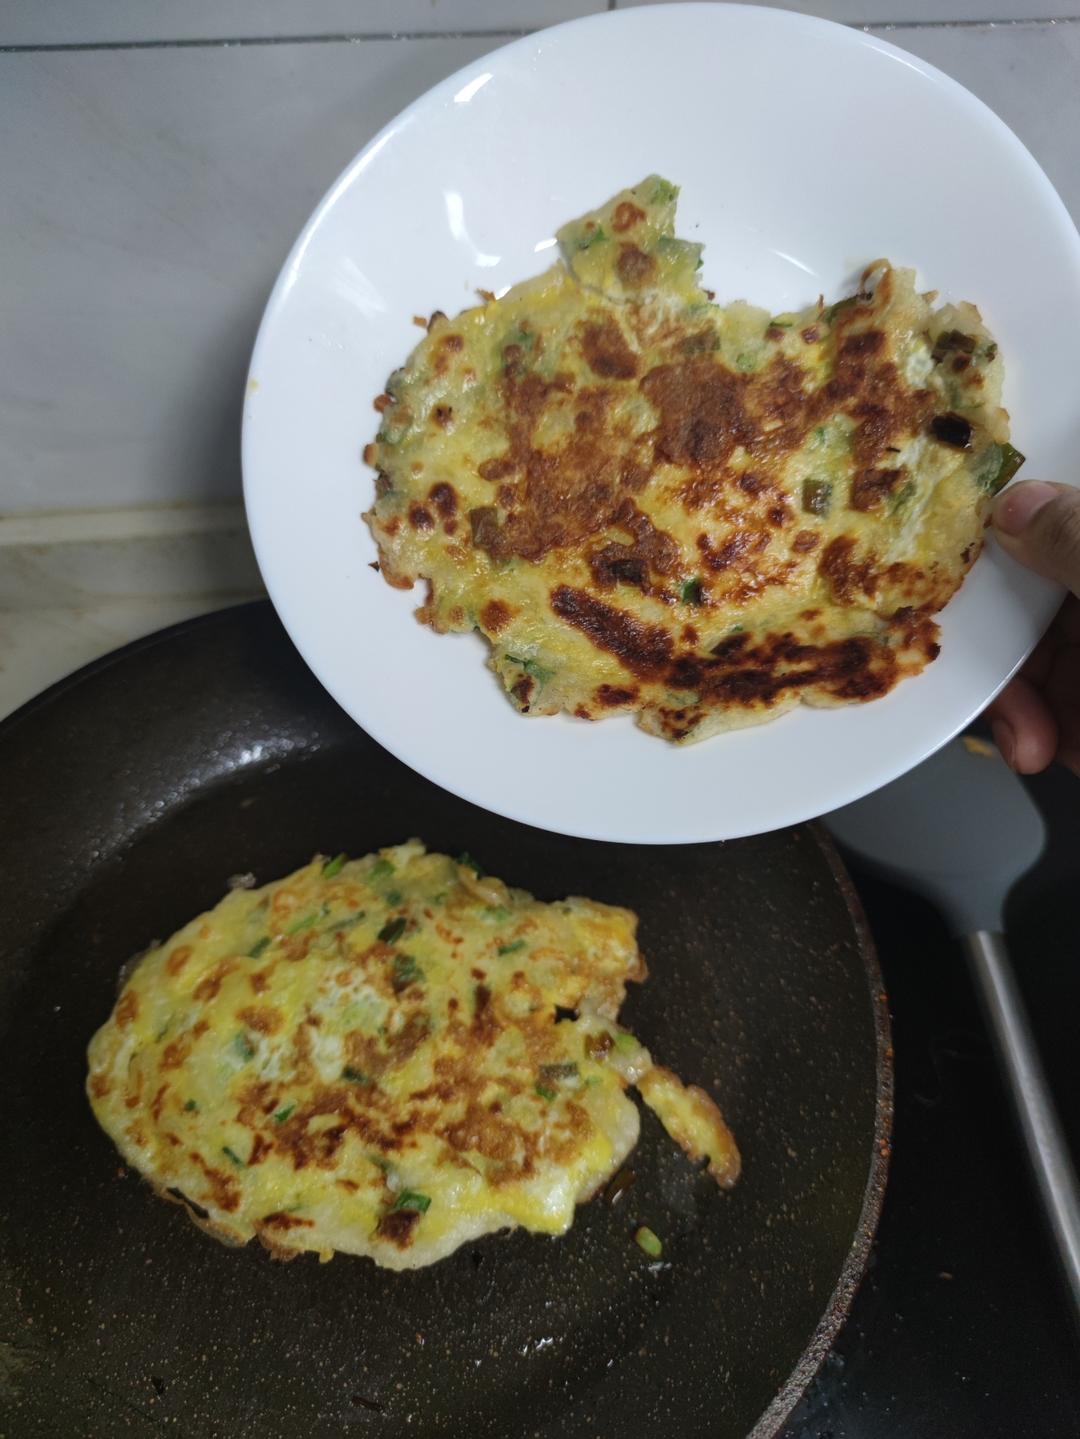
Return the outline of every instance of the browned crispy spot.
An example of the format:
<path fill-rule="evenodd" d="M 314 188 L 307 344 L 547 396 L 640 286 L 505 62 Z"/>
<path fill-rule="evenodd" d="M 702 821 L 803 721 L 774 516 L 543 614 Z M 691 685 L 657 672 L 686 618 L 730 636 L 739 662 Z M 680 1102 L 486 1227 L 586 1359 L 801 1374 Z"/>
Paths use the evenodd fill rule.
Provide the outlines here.
<path fill-rule="evenodd" d="M 522 674 L 512 686 L 510 692 L 517 700 L 523 709 L 527 709 L 535 686 L 534 681 L 528 674 Z"/>
<path fill-rule="evenodd" d="M 498 634 L 509 621 L 512 613 L 510 607 L 500 599 L 492 599 L 485 604 L 480 612 L 479 617 L 483 628 L 492 634 Z"/>
<path fill-rule="evenodd" d="M 615 209 L 612 220 L 613 229 L 618 233 L 622 233 L 646 218 L 645 212 L 630 201 L 622 201 Z"/>
<path fill-rule="evenodd" d="M 432 417 L 435 423 L 441 428 L 445 428 L 449 425 L 453 415 L 453 411 L 451 406 L 446 404 L 438 404 L 433 407 L 432 413 Z"/>
<path fill-rule="evenodd" d="M 241 1194 L 237 1181 L 231 1176 L 209 1165 L 197 1151 L 189 1151 L 189 1157 L 202 1172 L 210 1187 L 214 1202 L 220 1208 L 230 1213 L 239 1207 Z"/>
<path fill-rule="evenodd" d="M 597 688 L 594 695 L 595 702 L 604 707 L 616 707 L 632 703 L 637 697 L 639 692 L 637 688 L 624 688 L 614 686 L 604 683 Z"/>
<path fill-rule="evenodd" d="M 408 522 L 415 531 L 427 531 L 432 529 L 434 525 L 434 520 L 429 510 L 414 500 L 408 507 Z"/>
<path fill-rule="evenodd" d="M 197 1001 L 207 1003 L 215 998 L 219 992 L 225 977 L 235 968 L 235 964 L 229 960 L 221 960 L 200 982 L 193 991 L 193 998 Z"/>
<path fill-rule="evenodd" d="M 249 1028 L 264 1034 L 274 1034 L 281 1028 L 282 1017 L 279 1011 L 269 1006 L 248 1006 L 237 1011 L 237 1018 Z"/>
<path fill-rule="evenodd" d="M 90 1089 L 93 1096 L 97 1098 L 103 1098 L 110 1092 L 112 1087 L 110 1079 L 105 1074 L 93 1074 L 90 1079 Z"/>
<path fill-rule="evenodd" d="M 888 497 L 901 481 L 904 471 L 896 468 L 869 468 L 858 473 L 852 484 L 850 498 L 850 508 L 863 512 L 876 508 Z"/>
<path fill-rule="evenodd" d="M 513 458 L 505 455 L 491 458 L 481 463 L 478 467 L 478 472 L 481 478 L 494 482 L 500 481 L 514 472 L 517 466 Z"/>
<path fill-rule="evenodd" d="M 638 368 L 637 357 L 631 349 L 618 325 L 613 318 L 606 316 L 599 320 L 587 323 L 582 327 L 581 341 L 583 353 L 591 369 L 600 377 L 626 380 L 635 378 Z"/>
<path fill-rule="evenodd" d="M 647 254 L 631 243 L 624 242 L 620 244 L 616 268 L 618 275 L 626 286 L 636 288 L 647 283 L 655 276 L 657 269 L 655 258 Z"/>
<path fill-rule="evenodd" d="M 406 1249 L 411 1244 L 413 1230 L 421 1217 L 417 1211 L 409 1209 L 390 1210 L 380 1219 L 375 1232 L 376 1236 L 394 1244 L 397 1248 Z"/>
<path fill-rule="evenodd" d="M 854 557 L 856 542 L 851 536 L 838 536 L 827 545 L 818 562 L 818 571 L 827 582 L 834 596 L 843 603 L 853 603 L 860 594 L 873 595 L 878 583 L 874 566 L 870 560 L 856 561 Z"/>
<path fill-rule="evenodd" d="M 192 953 L 192 948 L 189 944 L 178 947 L 170 953 L 166 963 L 166 971 L 169 976 L 175 977 L 183 970 Z"/>
<path fill-rule="evenodd" d="M 457 512 L 457 496 L 453 486 L 443 480 L 430 487 L 428 499 L 442 519 L 448 520 Z"/>
<path fill-rule="evenodd" d="M 257 1226 L 279 1231 L 286 1231 L 298 1227 L 313 1227 L 314 1221 L 281 1211 L 276 1211 L 257 1221 Z"/>
<path fill-rule="evenodd" d="M 792 549 L 799 553 L 807 553 L 816 548 L 819 542 L 819 537 L 816 533 L 806 530 L 801 530 L 794 537 L 792 541 Z"/>
<path fill-rule="evenodd" d="M 383 393 L 376 397 L 373 403 L 376 411 L 383 413 L 394 403 L 392 398 L 389 394 Z"/>
<path fill-rule="evenodd" d="M 115 1021 L 119 1027 L 124 1028 L 138 1016 L 139 1008 L 137 995 L 133 990 L 129 989 L 122 995 L 115 1008 Z"/>

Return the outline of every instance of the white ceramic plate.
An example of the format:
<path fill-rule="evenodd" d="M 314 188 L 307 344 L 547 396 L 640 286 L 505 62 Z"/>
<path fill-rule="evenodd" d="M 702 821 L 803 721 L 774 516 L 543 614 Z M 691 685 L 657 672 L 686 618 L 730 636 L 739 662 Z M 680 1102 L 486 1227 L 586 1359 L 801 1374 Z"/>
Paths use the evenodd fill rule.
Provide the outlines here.
<path fill-rule="evenodd" d="M 1026 655 L 1052 614 L 1057 595 L 990 547 L 942 618 L 943 654 L 925 673 L 878 702 L 836 710 L 800 709 L 773 722 L 676 750 L 621 717 L 597 723 L 517 715 L 486 668 L 479 636 L 437 636 L 413 619 L 421 594 L 394 591 L 368 566 L 377 553 L 359 514 L 371 504 L 373 479 L 360 454 L 378 426 L 371 401 L 418 340 L 412 316 L 474 304 L 478 286 L 499 292 L 551 263 L 555 228 L 655 170 L 681 185 L 678 232 L 706 243 L 704 277 L 721 302 L 743 297 L 778 312 L 842 293 L 866 263 L 884 254 L 950 299 L 975 300 L 1003 349 L 1014 442 L 1030 457 L 1024 473 L 1068 481 L 1080 450 L 1075 354 L 1080 325 L 1080 237 L 1048 180 L 1007 126 L 944 74 L 874 37 L 806 16 L 746 6 L 678 5 L 605 13 L 524 38 L 469 66 L 410 106 L 363 150 L 321 201 L 284 266 L 257 337 L 245 409 L 243 456 L 247 510 L 262 575 L 288 632 L 317 676 L 352 717 L 395 755 L 438 784 L 490 810 L 558 832 L 608 840 L 661 843 L 724 839 L 804 820 L 854 800 L 919 762 L 976 716 Z"/>

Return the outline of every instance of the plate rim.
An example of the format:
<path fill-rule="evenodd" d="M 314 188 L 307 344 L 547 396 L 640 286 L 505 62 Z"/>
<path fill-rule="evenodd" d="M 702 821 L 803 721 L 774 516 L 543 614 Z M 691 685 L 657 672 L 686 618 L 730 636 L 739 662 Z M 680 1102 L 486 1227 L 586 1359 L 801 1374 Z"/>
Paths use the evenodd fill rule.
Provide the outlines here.
<path fill-rule="evenodd" d="M 315 231 L 366 165 L 417 111 L 460 89 L 492 62 L 518 51 L 526 53 L 549 36 L 615 24 L 627 27 L 646 22 L 635 17 L 657 14 L 720 12 L 759 23 L 781 23 L 791 29 L 845 36 L 843 43 L 867 48 L 893 58 L 962 99 L 1020 159 L 1071 246 L 1078 279 L 1080 275 L 1080 231 L 1060 195 L 1032 152 L 994 109 L 952 75 L 888 40 L 834 20 L 773 6 L 696 0 L 680 0 L 674 4 L 650 4 L 597 12 L 520 35 L 481 54 L 423 92 L 391 117 L 338 173 L 315 205 L 289 250 L 265 304 L 253 345 L 245 386 L 247 396 L 297 267 Z M 479 807 L 531 827 L 597 842 L 678 845 L 741 838 L 807 822 L 855 801 L 900 777 L 963 732 L 996 698 L 1027 661 L 1038 640 L 1034 638 L 989 693 L 963 705 L 947 730 L 939 730 L 924 752 L 910 751 L 880 764 L 872 780 L 860 778 L 835 791 L 824 809 L 815 798 L 788 804 L 784 814 L 716 830 L 716 823 L 677 830 L 665 820 L 662 833 L 640 827 L 631 832 L 600 828 L 595 821 L 554 822 L 521 809 L 508 789 L 496 802 L 456 775 L 447 775 L 423 756 L 397 750 L 387 724 L 357 719 L 346 686 L 308 658 L 304 623 L 295 624 L 296 606 L 280 583 L 272 559 L 264 566 L 263 557 L 272 547 L 257 519 L 252 448 L 261 425 L 256 410 L 245 404 L 242 412 L 241 457 L 244 505 L 254 551 L 270 600 L 297 651 L 336 703 L 374 740 L 430 782 Z M 1046 625 L 1050 622 L 1063 590 L 1044 581 Z M 702 744 L 716 744 L 726 736 L 717 734 Z"/>

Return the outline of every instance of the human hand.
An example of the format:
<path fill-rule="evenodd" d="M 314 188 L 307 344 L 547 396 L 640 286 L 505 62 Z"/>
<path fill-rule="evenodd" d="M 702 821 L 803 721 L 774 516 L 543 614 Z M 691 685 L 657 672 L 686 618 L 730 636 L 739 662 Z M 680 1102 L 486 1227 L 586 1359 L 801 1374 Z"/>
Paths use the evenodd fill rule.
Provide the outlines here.
<path fill-rule="evenodd" d="M 1023 668 L 986 712 L 997 744 L 1008 764 L 1020 774 L 1043 771 L 1055 758 L 1080 776 L 1080 509 L 1080 490 L 1042 481 L 1027 481 L 1008 488 L 995 502 L 992 518 L 998 539 L 1007 553 L 1033 570 L 1066 586 L 1070 592 L 1051 626 Z"/>

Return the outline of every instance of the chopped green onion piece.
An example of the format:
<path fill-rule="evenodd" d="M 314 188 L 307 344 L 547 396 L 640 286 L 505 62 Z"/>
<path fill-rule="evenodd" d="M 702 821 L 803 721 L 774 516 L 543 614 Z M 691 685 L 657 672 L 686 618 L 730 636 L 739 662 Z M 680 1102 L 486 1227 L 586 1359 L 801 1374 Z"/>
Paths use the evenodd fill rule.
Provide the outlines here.
<path fill-rule="evenodd" d="M 472 858 L 468 852 L 463 852 L 456 858 L 456 863 L 460 866 L 472 869 L 478 878 L 483 878 L 483 870 L 476 860 Z"/>
<path fill-rule="evenodd" d="M 373 1083 L 372 1077 L 366 1073 L 350 1066 L 346 1066 L 342 1072 L 342 1078 L 349 1082 L 366 1085 Z"/>
<path fill-rule="evenodd" d="M 253 958 L 257 958 L 268 948 L 271 943 L 271 936 L 262 936 L 253 946 L 248 952 L 248 957 Z"/>
<path fill-rule="evenodd" d="M 830 508 L 832 492 L 832 485 L 829 481 L 818 479 L 805 479 L 802 486 L 801 507 L 805 513 L 822 516 L 828 514 Z"/>
<path fill-rule="evenodd" d="M 431 1200 L 429 1196 L 406 1188 L 398 1196 L 393 1206 L 393 1210 L 413 1210 L 421 1214 L 426 1213 L 430 1206 Z"/>
<path fill-rule="evenodd" d="M 508 662 L 518 665 L 530 676 L 534 678 L 541 684 L 545 683 L 552 678 L 554 672 L 546 668 L 534 659 L 515 656 L 507 653 L 504 657 Z"/>
<path fill-rule="evenodd" d="M 603 241 L 607 238 L 602 227 L 596 226 L 593 230 L 585 233 L 579 238 L 577 247 L 579 251 L 586 250 L 598 243 Z"/>
<path fill-rule="evenodd" d="M 783 329 L 792 328 L 794 324 L 793 320 L 774 317 L 769 322 L 768 328 L 779 328 Z"/>
<path fill-rule="evenodd" d="M 321 873 L 323 878 L 331 878 L 337 875 L 342 869 L 347 859 L 346 853 L 342 852 L 328 861 L 323 865 Z"/>
<path fill-rule="evenodd" d="M 393 970 L 393 986 L 396 991 L 403 990 L 413 983 L 423 978 L 423 972 L 413 956 L 399 953 L 395 956 Z"/>
<path fill-rule="evenodd" d="M 576 1078 L 579 1074 L 578 1064 L 574 1062 L 546 1064 L 540 1066 L 540 1075 L 542 1080 L 558 1082 L 565 1079 Z"/>
<path fill-rule="evenodd" d="M 236 1167 L 247 1167 L 246 1161 L 242 1160 L 232 1149 L 227 1146 L 223 1146 L 222 1151 Z"/>
<path fill-rule="evenodd" d="M 695 577 L 685 581 L 681 587 L 680 596 L 683 603 L 699 606 L 703 599 L 703 585 L 700 578 Z"/>
<path fill-rule="evenodd" d="M 385 1173 L 389 1171 L 391 1167 L 390 1161 L 383 1156 L 369 1154 L 367 1157 L 375 1166 Z"/>
<path fill-rule="evenodd" d="M 861 297 L 859 294 L 847 297 L 835 303 L 824 312 L 824 319 L 831 325 L 838 314 L 855 305 L 860 302 Z"/>
<path fill-rule="evenodd" d="M 538 1082 L 535 1086 L 535 1091 L 539 1096 L 548 1101 L 554 1101 L 557 1097 L 557 1091 Z"/>
<path fill-rule="evenodd" d="M 906 506 L 916 492 L 916 485 L 913 480 L 909 480 L 894 494 L 889 498 L 888 511 L 890 515 L 897 513 Z"/>
<path fill-rule="evenodd" d="M 662 1242 L 654 1232 L 646 1226 L 642 1226 L 636 1231 L 634 1238 L 639 1247 L 650 1257 L 658 1260 L 662 1254 Z"/>
<path fill-rule="evenodd" d="M 655 185 L 649 202 L 655 204 L 668 203 L 674 200 L 678 193 L 678 188 L 666 179 L 660 178 Z"/>
<path fill-rule="evenodd" d="M 396 941 L 405 931 L 407 924 L 407 919 L 399 916 L 388 921 L 380 930 L 377 937 L 379 941 L 390 944 Z"/>
<path fill-rule="evenodd" d="M 286 1122 L 295 1110 L 295 1104 L 290 1104 L 283 1107 L 274 1113 L 273 1118 L 275 1122 L 280 1125 Z"/>
<path fill-rule="evenodd" d="M 1002 455 L 1002 463 L 996 479 L 997 489 L 1002 488 L 1007 482 L 1011 480 L 1025 462 L 1026 457 L 1009 443 L 1001 445 Z"/>
<path fill-rule="evenodd" d="M 748 353 L 740 353 L 736 359 L 736 366 L 739 371 L 745 373 L 752 372 L 755 368 L 756 362 L 754 356 Z"/>
<path fill-rule="evenodd" d="M 630 1052 L 639 1048 L 638 1041 L 630 1034 L 624 1031 L 618 1031 L 615 1036 L 615 1043 L 617 1048 L 623 1052 Z"/>
<path fill-rule="evenodd" d="M 394 873 L 395 871 L 393 863 L 381 856 L 372 867 L 369 873 L 369 878 L 374 879 L 382 878 Z"/>
<path fill-rule="evenodd" d="M 313 927 L 319 918 L 318 912 L 311 912 L 287 927 L 284 932 L 286 936 L 290 936 Z"/>
<path fill-rule="evenodd" d="M 193 1099 L 188 1099 L 184 1106 L 185 1111 L 190 1112 L 197 1112 L 199 1108 L 197 1101 Z"/>
<path fill-rule="evenodd" d="M 518 952 L 525 947 L 526 941 L 523 939 L 518 939 L 509 943 L 498 946 L 497 953 L 500 956 L 504 956 Z"/>
<path fill-rule="evenodd" d="M 361 910 L 346 918 L 336 922 L 330 926 L 331 932 L 339 932 L 353 927 L 360 922 L 366 917 L 366 912 Z"/>
<path fill-rule="evenodd" d="M 826 435 L 826 427 L 823 425 L 814 427 L 813 434 L 814 439 L 820 442 L 824 442 Z"/>
<path fill-rule="evenodd" d="M 1024 462 L 1026 458 L 1011 445 L 1006 443 L 1002 445 L 992 445 L 979 456 L 974 472 L 975 481 L 987 494 L 996 495 L 1017 472 Z"/>
<path fill-rule="evenodd" d="M 235 1036 L 232 1047 L 235 1053 L 245 1062 L 253 1058 L 257 1051 L 246 1033 L 242 1032 Z"/>

